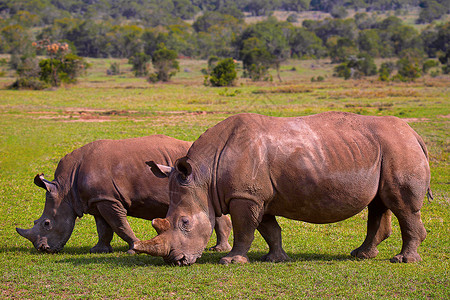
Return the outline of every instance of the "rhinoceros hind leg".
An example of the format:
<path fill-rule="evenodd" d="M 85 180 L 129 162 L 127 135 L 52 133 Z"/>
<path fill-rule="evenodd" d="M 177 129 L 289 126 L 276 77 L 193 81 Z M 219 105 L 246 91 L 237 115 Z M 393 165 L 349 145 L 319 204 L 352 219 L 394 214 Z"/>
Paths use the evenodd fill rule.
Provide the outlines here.
<path fill-rule="evenodd" d="M 402 212 L 396 215 L 398 219 L 402 235 L 402 239 L 403 243 L 401 252 L 390 260 L 392 262 L 402 262 L 406 263 L 417 262 L 422 260 L 420 256 L 417 251 L 418 247 L 422 241 L 426 238 L 426 231 L 422 223 L 420 216 L 420 211 L 410 213 Z"/>
<path fill-rule="evenodd" d="M 113 231 L 111 227 L 105 220 L 104 218 L 98 215 L 94 215 L 95 220 L 98 234 L 98 238 L 99 238 L 98 242 L 94 247 L 90 249 L 90 253 L 109 253 L 113 252 L 112 248 L 110 244 L 111 241 L 113 237 Z"/>
<path fill-rule="evenodd" d="M 217 244 L 209 249 L 210 250 L 214 251 L 223 252 L 231 250 L 231 247 L 228 241 L 229 236 L 231 232 L 232 224 L 231 226 L 231 221 L 229 217 L 225 215 L 223 215 L 220 217 L 215 218 L 215 228 L 217 239 Z"/>
<path fill-rule="evenodd" d="M 275 262 L 280 262 L 290 260 L 289 256 L 285 252 L 282 247 L 281 229 L 276 220 L 275 216 L 271 215 L 264 215 L 257 229 L 261 234 L 269 246 L 269 253 L 265 255 L 261 258 L 262 261 Z"/>
<path fill-rule="evenodd" d="M 391 226 L 391 217 L 392 213 L 382 202 L 378 196 L 369 204 L 368 209 L 367 234 L 365 239 L 362 245 L 356 249 L 351 252 L 352 256 L 363 259 L 372 258 L 376 257 L 378 253 L 377 246 L 384 240 L 389 237 L 392 231 Z"/>

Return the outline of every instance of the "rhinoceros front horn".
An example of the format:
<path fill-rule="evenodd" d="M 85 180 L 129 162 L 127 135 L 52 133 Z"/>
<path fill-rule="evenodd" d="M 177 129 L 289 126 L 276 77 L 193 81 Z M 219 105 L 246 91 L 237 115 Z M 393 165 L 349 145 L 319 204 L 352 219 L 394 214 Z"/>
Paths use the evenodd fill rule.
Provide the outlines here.
<path fill-rule="evenodd" d="M 26 229 L 16 228 L 16 231 L 23 237 L 29 240 L 30 240 L 33 244 L 35 237 L 31 229 Z"/>
<path fill-rule="evenodd" d="M 157 256 L 164 257 L 169 255 L 170 250 L 170 246 L 166 238 L 159 235 L 154 238 L 150 240 L 144 241 L 137 241 L 134 243 L 133 250 L 138 253 L 145 253 L 153 256 Z"/>

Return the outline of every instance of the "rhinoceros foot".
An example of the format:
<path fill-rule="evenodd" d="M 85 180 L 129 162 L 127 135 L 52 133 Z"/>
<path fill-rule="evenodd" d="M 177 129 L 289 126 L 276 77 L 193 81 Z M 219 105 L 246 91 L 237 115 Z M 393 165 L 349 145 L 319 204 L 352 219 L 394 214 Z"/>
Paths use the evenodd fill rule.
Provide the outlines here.
<path fill-rule="evenodd" d="M 98 244 L 96 245 L 90 249 L 90 253 L 112 253 L 113 251 L 111 245 L 100 245 Z"/>
<path fill-rule="evenodd" d="M 376 257 L 378 255 L 379 251 L 375 248 L 367 249 L 369 248 L 363 248 L 362 246 L 358 248 L 357 248 L 351 252 L 351 256 L 362 259 L 367 259 Z"/>
<path fill-rule="evenodd" d="M 407 263 L 418 262 L 422 260 L 419 254 L 417 252 L 415 253 L 402 253 L 397 255 L 390 259 L 390 262 L 395 263 Z"/>
<path fill-rule="evenodd" d="M 224 252 L 232 250 L 231 249 L 231 247 L 229 243 L 228 242 L 226 243 L 218 244 L 213 247 L 209 248 L 210 251 Z"/>
<path fill-rule="evenodd" d="M 269 253 L 261 257 L 261 260 L 265 262 L 278 262 L 289 261 L 290 259 L 288 255 L 282 250 L 279 252 L 277 252 Z"/>
<path fill-rule="evenodd" d="M 220 259 L 219 263 L 224 265 L 228 265 L 231 263 L 248 263 L 248 261 L 249 261 L 247 256 L 237 255 L 233 256 L 226 256 Z"/>

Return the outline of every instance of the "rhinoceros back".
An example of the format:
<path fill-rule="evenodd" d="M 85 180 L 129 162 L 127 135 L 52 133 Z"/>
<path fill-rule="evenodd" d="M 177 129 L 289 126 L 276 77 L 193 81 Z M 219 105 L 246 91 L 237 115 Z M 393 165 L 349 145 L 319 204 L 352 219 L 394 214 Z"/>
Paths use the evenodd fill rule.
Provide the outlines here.
<path fill-rule="evenodd" d="M 119 140 L 101 140 L 95 141 L 75 150 L 67 155 L 61 160 L 55 173 L 55 179 L 61 182 L 71 191 L 67 193 L 75 204 L 80 204 L 84 213 L 90 213 L 95 212 L 95 203 L 99 201 L 119 201 L 128 211 L 129 215 L 144 218 L 154 218 L 148 212 L 152 211 L 159 216 L 164 214 L 161 210 L 167 210 L 168 199 L 167 184 L 166 180 L 156 178 L 144 162 L 152 160 L 162 164 L 172 165 L 176 159 L 185 155 L 191 143 L 182 141 L 162 135 L 151 136 Z"/>

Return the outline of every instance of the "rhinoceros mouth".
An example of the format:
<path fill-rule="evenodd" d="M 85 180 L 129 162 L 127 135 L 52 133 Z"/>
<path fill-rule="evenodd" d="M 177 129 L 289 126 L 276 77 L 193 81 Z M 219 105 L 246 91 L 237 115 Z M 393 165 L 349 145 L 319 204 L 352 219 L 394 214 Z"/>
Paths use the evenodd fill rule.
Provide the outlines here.
<path fill-rule="evenodd" d="M 195 254 L 189 255 L 180 253 L 176 253 L 178 252 L 174 250 L 171 250 L 168 256 L 164 258 L 165 262 L 172 265 L 179 266 L 187 266 L 191 265 L 195 263 L 197 259 L 201 257 L 201 253 L 199 254 Z"/>

